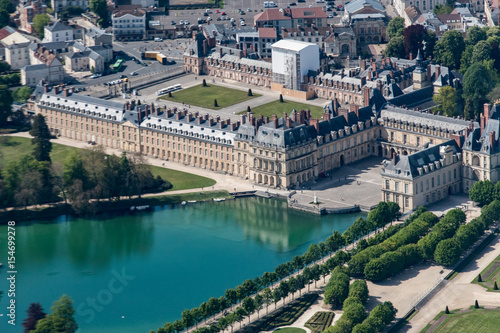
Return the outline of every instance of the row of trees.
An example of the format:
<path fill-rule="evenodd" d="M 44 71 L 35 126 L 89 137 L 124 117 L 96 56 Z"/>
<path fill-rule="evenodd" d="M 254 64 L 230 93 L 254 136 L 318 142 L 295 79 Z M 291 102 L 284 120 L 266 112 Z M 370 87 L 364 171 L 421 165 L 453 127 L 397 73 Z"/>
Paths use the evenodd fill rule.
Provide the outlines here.
<path fill-rule="evenodd" d="M 6 0 L 0 0 L 0 29 L 8 25 L 10 20 L 10 14 L 14 13 L 16 9 L 16 5 L 14 1 Z"/>
<path fill-rule="evenodd" d="M 439 263 L 445 265 L 452 265 L 458 262 L 462 253 L 475 243 L 484 233 L 485 230 L 489 228 L 494 221 L 498 221 L 500 218 L 500 201 L 496 200 L 483 207 L 480 216 L 472 220 L 468 223 L 460 226 L 452 238 L 441 240 L 437 246 L 434 255 L 434 259 Z"/>
<path fill-rule="evenodd" d="M 35 205 L 59 201 L 60 196 L 67 204 L 69 200 L 74 211 L 78 213 L 90 211 L 100 199 L 118 200 L 123 196 L 129 197 L 147 192 L 163 191 L 169 189 L 172 185 L 158 176 L 154 177 L 148 166 L 140 155 L 129 156 L 124 152 L 121 157 L 106 154 L 102 146 L 96 146 L 92 148 L 83 150 L 75 150 L 69 157 L 63 166 L 57 163 L 52 163 L 50 153 L 52 149 L 51 134 L 42 115 L 36 115 L 34 119 L 33 126 L 29 133 L 33 136 L 32 143 L 35 147 L 32 155 L 25 155 L 20 160 L 9 163 L 0 174 L 0 208 Z"/>
<path fill-rule="evenodd" d="M 214 315 L 243 302 L 232 313 L 219 320 L 222 326 L 214 326 L 210 328 L 200 328 L 198 333 L 210 332 L 214 333 L 224 329 L 245 317 L 261 309 L 263 304 L 267 306 L 274 301 L 275 305 L 281 300 L 285 301 L 290 294 L 293 296 L 297 291 L 301 292 L 307 286 L 309 291 L 310 284 L 318 282 L 322 276 L 324 281 L 329 273 L 339 271 L 350 258 L 350 254 L 346 252 L 337 250 L 346 244 L 346 237 L 335 231 L 325 241 L 318 244 L 311 244 L 306 253 L 294 257 L 291 261 L 278 265 L 273 272 L 264 272 L 262 276 L 247 280 L 235 288 L 226 290 L 225 295 L 218 298 L 213 297 L 196 308 L 184 311 L 181 319 L 171 323 L 166 323 L 163 327 L 158 329 L 157 333 L 168 333 L 179 332 L 201 322 Z M 368 219 L 371 225 L 381 226 L 382 221 L 390 222 L 399 216 L 399 206 L 382 202 L 369 214 Z M 358 243 L 358 247 L 374 245 L 382 242 L 400 228 L 399 226 L 391 226 L 384 232 L 378 234 L 368 240 L 362 240 Z M 327 298 L 334 304 L 341 305 L 349 291 L 349 275 L 346 280 L 344 275 L 344 288 L 340 295 L 333 293 Z M 321 259 L 336 251 L 337 252 L 323 264 L 308 265 Z M 249 306 L 250 302 L 247 298 L 256 300 L 255 307 Z M 299 273 L 285 281 L 284 279 L 295 273 Z M 282 281 L 274 288 L 273 287 L 278 281 Z M 249 309 L 254 309 L 252 313 Z"/>
<path fill-rule="evenodd" d="M 47 315 L 44 311 L 40 303 L 31 303 L 27 311 L 27 318 L 23 321 L 24 333 L 50 333 L 57 332 L 74 333 L 78 328 L 74 315 L 75 311 L 73 306 L 73 302 L 69 296 L 63 295 L 59 300 L 55 301 L 53 306 L 51 307 L 52 313 Z"/>

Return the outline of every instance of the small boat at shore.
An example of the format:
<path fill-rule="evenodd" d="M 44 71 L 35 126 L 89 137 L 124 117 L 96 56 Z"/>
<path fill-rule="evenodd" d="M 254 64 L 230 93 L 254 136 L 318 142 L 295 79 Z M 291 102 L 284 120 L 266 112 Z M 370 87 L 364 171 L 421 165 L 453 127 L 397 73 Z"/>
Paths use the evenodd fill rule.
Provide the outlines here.
<path fill-rule="evenodd" d="M 186 205 L 186 201 L 182 201 L 181 203 L 182 205 Z"/>
<path fill-rule="evenodd" d="M 192 200 L 190 201 L 186 201 L 189 203 L 195 203 L 198 201 Z"/>
<path fill-rule="evenodd" d="M 227 200 L 224 198 L 213 198 L 213 201 L 216 202 L 221 202 Z"/>
<path fill-rule="evenodd" d="M 142 206 L 131 206 L 130 209 L 132 211 L 136 210 L 139 211 L 147 209 L 151 206 L 147 205 L 144 205 Z"/>

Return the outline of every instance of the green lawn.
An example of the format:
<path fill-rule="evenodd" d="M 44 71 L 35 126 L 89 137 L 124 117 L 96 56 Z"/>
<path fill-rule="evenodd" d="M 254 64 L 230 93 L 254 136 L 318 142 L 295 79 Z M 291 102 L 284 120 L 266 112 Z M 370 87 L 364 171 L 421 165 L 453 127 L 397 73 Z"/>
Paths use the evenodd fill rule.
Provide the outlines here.
<path fill-rule="evenodd" d="M 163 178 L 171 182 L 173 186 L 169 191 L 180 190 L 205 187 L 206 188 L 213 186 L 216 182 L 212 179 L 175 170 L 155 166 L 151 166 L 151 170 L 154 175 L 159 175 Z M 29 154 L 33 151 L 33 147 L 31 144 L 31 139 L 20 137 L 9 137 L 8 142 L 4 142 L 3 137 L 0 137 L 0 166 L 5 166 L 12 161 L 18 160 L 24 155 Z M 74 151 L 78 149 L 73 147 L 53 143 L 53 148 L 51 154 L 52 162 L 57 163 L 64 164 L 68 156 Z"/>
<path fill-rule="evenodd" d="M 31 139 L 22 137 L 2 137 L 0 144 L 0 155 L 1 153 L 0 164 L 1 166 L 5 166 L 12 161 L 18 160 L 22 156 L 27 154 L 31 154 L 33 150 L 33 146 L 31 144 Z M 53 162 L 63 164 L 68 156 L 74 151 L 78 149 L 73 147 L 53 143 L 52 145 L 51 158 Z M 8 138 L 6 143 L 3 138 Z"/>
<path fill-rule="evenodd" d="M 285 111 L 289 115 L 291 114 L 293 109 L 294 109 L 298 112 L 309 109 L 311 112 L 311 116 L 315 118 L 321 118 L 323 113 L 323 108 L 316 106 L 297 102 L 287 101 L 286 100 L 282 103 L 278 100 L 250 109 L 255 116 L 262 115 L 271 118 L 273 114 L 276 114 L 280 119 Z M 248 111 L 244 110 L 238 114 L 244 114 Z"/>
<path fill-rule="evenodd" d="M 174 101 L 180 103 L 185 103 L 190 105 L 199 106 L 215 110 L 223 108 L 260 96 L 259 94 L 254 94 L 250 97 L 248 96 L 248 92 L 215 85 L 209 85 L 205 88 L 202 84 L 188 88 L 183 89 L 172 94 L 172 98 L 169 98 L 167 94 L 161 98 L 167 101 Z M 217 101 L 218 107 L 213 106 L 215 98 Z"/>
<path fill-rule="evenodd" d="M 445 315 L 449 317 L 442 326 L 440 325 L 439 333 L 468 333 L 472 332 L 477 333 L 483 333 L 498 332 L 498 328 L 500 327 L 500 311 L 478 309 L 468 313 Z"/>
<path fill-rule="evenodd" d="M 151 170 L 155 176 L 160 175 L 164 179 L 169 180 L 173 186 L 169 191 L 177 190 L 181 190 L 195 188 L 202 188 L 200 187 L 208 188 L 212 186 L 216 183 L 213 179 L 208 178 L 183 172 L 166 168 L 159 167 L 155 166 L 151 166 Z"/>
<path fill-rule="evenodd" d="M 275 330 L 275 332 L 278 331 L 281 333 L 306 333 L 306 331 L 300 328 L 288 327 L 284 328 L 282 328 Z"/>

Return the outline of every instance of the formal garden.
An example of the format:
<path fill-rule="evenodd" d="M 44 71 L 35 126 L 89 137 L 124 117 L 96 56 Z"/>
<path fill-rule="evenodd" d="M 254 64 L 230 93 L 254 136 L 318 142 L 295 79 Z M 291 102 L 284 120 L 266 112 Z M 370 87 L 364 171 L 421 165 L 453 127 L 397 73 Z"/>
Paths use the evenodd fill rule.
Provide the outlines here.
<path fill-rule="evenodd" d="M 469 309 L 446 310 L 439 313 L 422 331 L 422 333 L 432 333 L 436 332 L 443 333 L 459 333 L 482 332 L 497 332 L 500 325 L 500 310 L 496 309 L 485 309 L 478 305 L 477 308 L 473 306 Z"/>
<path fill-rule="evenodd" d="M 261 96 L 261 95 L 252 93 L 250 89 L 247 91 L 228 88 L 224 86 L 220 86 L 206 83 L 180 90 L 161 97 L 164 101 L 169 101 L 216 110 L 224 108 Z"/>

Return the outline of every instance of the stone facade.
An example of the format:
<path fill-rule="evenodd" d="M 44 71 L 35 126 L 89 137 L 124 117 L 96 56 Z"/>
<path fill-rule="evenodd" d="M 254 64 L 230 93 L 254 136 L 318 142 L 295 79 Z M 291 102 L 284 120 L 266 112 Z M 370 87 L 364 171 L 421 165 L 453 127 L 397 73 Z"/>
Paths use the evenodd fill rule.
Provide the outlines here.
<path fill-rule="evenodd" d="M 32 24 L 33 18 L 37 15 L 42 14 L 47 12 L 47 6 L 37 1 L 34 1 L 23 4 L 22 3 L 18 5 L 17 9 L 19 13 L 20 25 L 20 29 L 25 31 L 31 34 L 35 32 L 31 24 Z"/>

